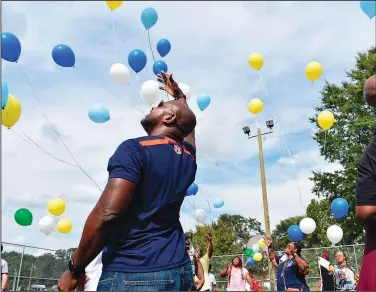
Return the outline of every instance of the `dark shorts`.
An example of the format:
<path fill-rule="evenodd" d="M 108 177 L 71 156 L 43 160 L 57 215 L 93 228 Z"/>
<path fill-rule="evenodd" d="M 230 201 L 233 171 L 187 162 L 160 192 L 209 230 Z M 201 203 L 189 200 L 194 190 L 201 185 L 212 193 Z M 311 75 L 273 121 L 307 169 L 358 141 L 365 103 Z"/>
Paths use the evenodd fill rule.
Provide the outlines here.
<path fill-rule="evenodd" d="M 103 271 L 97 287 L 97 291 L 190 291 L 194 290 L 192 268 L 190 263 L 185 264 L 185 265 L 172 269 L 154 272 L 140 273 L 127 273 L 117 272 Z"/>

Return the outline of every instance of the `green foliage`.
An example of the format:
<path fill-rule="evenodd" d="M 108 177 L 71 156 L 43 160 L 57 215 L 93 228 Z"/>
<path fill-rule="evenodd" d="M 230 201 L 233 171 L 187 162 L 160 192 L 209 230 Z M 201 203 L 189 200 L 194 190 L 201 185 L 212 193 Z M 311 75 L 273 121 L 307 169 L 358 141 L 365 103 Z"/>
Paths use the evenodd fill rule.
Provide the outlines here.
<path fill-rule="evenodd" d="M 313 191 L 317 197 L 329 199 L 329 202 L 338 197 L 344 198 L 349 202 L 350 208 L 349 215 L 339 223 L 344 232 L 343 243 L 345 244 L 356 243 L 362 240 L 363 235 L 362 228 L 359 222 L 355 217 L 354 194 L 355 196 L 355 184 L 357 173 L 357 164 L 364 150 L 368 144 L 376 127 L 376 111 L 372 108 L 365 105 L 363 91 L 365 81 L 371 76 L 375 74 L 376 62 L 376 49 L 374 46 L 365 53 L 359 53 L 356 59 L 356 64 L 354 69 L 347 73 L 348 80 L 343 82 L 339 85 L 330 83 L 326 81 L 324 87 L 321 92 L 322 105 L 316 108 L 316 115 L 309 120 L 317 126 L 316 121 L 317 115 L 323 110 L 329 110 L 334 113 L 336 122 L 333 128 L 328 131 L 319 131 L 315 134 L 314 139 L 319 145 L 320 151 L 327 161 L 339 163 L 343 169 L 332 172 L 313 172 L 312 179 L 314 183 Z"/>

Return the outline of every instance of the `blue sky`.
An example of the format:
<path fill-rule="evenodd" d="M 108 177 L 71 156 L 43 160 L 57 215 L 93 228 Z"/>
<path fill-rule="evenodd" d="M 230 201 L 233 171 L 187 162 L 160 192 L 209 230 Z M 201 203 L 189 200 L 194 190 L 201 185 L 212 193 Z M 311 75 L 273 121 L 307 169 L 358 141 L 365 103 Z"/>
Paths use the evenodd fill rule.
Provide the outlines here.
<path fill-rule="evenodd" d="M 340 167 L 335 164 L 328 165 L 321 159 L 316 143 L 310 138 L 315 127 L 307 121 L 319 103 L 319 91 L 325 79 L 331 82 L 340 82 L 345 76 L 345 72 L 354 66 L 356 52 L 367 50 L 374 42 L 375 23 L 362 13 L 357 2 L 151 2 L 126 2 L 116 11 L 111 13 L 104 2 L 2 2 L 3 30 L 17 34 L 22 44 L 22 53 L 18 64 L 2 62 L 3 77 L 8 81 L 10 92 L 19 98 L 23 107 L 21 119 L 11 130 L 2 128 L 3 153 L 2 202 L 2 241 L 23 243 L 50 248 L 66 248 L 77 245 L 84 222 L 100 194 L 91 181 L 77 169 L 52 159 L 33 145 L 22 140 L 17 134 L 25 133 L 50 153 L 67 161 L 72 161 L 64 147 L 56 138 L 43 117 L 43 110 L 56 126 L 75 157 L 100 186 L 104 187 L 107 177 L 106 168 L 108 159 L 120 143 L 128 138 L 144 135 L 139 122 L 143 114 L 133 108 L 147 109 L 138 95 L 143 81 L 154 79 L 150 50 L 146 67 L 139 75 L 139 81 L 132 72 L 130 84 L 122 86 L 113 83 L 108 72 L 114 62 L 127 63 L 128 52 L 137 48 L 147 51 L 147 36 L 140 20 L 141 10 L 146 7 L 154 7 L 159 15 L 158 23 L 150 30 L 154 52 L 157 41 L 162 38 L 170 39 L 173 48 L 165 60 L 178 81 L 188 84 L 193 92 L 190 104 L 198 116 L 197 139 L 199 168 L 196 181 L 205 193 L 189 199 L 196 208 L 208 209 L 206 201 L 222 197 L 226 203 L 221 210 L 212 210 L 213 219 L 223 212 L 237 213 L 263 221 L 259 165 L 256 140 L 247 140 L 241 129 L 247 123 L 255 133 L 256 126 L 247 108 L 247 102 L 254 97 L 262 98 L 265 105 L 264 112 L 256 117 L 265 131 L 265 121 L 276 115 L 280 129 L 264 141 L 271 225 L 275 226 L 283 218 L 304 214 L 304 208 L 300 204 L 298 186 L 305 206 L 311 198 L 309 177 L 313 169 L 331 170 Z M 39 231 L 37 222 L 47 211 L 48 200 L 58 195 L 66 200 L 67 210 L 63 217 L 72 219 L 74 228 L 71 234 L 46 236 Z M 51 53 L 54 46 L 61 43 L 69 45 L 76 53 L 76 68 L 59 68 L 52 62 Z M 94 124 L 87 118 L 87 108 L 96 103 L 102 103 L 109 108 L 114 119 L 103 125 Z M 34 225 L 27 228 L 17 226 L 13 219 L 14 211 L 22 207 L 29 207 L 34 215 Z M 323 77 L 312 85 L 305 77 L 304 68 L 312 60 L 320 61 L 324 69 Z M 264 65 L 261 71 L 264 85 L 256 72 L 247 64 L 248 54 L 259 51 L 264 57 Z M 195 227 L 192 208 L 186 201 L 182 207 L 181 222 L 185 228 Z M 204 112 L 200 112 L 196 104 L 196 96 L 205 93 L 211 96 L 212 103 Z M 26 73 L 43 104 L 41 109 L 21 70 Z M 296 166 L 296 173 L 291 163 L 282 138 L 283 133 L 287 134 L 287 142 Z M 264 83 L 270 95 L 265 96 Z"/>

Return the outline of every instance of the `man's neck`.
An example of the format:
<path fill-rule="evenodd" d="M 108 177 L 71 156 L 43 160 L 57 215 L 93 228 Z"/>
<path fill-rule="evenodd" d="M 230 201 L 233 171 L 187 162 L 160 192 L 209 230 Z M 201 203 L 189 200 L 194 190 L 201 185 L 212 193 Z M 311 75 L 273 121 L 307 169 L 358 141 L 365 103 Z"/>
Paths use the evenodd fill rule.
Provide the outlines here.
<path fill-rule="evenodd" d="M 168 132 L 161 129 L 158 129 L 154 130 L 147 135 L 152 136 L 163 136 L 171 139 L 177 142 L 183 142 L 184 139 L 173 133 Z"/>

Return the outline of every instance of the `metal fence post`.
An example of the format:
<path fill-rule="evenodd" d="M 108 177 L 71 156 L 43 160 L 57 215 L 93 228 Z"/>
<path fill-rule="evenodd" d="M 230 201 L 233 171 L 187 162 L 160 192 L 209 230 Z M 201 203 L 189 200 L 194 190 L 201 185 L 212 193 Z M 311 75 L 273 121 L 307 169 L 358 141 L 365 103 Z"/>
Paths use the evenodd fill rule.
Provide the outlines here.
<path fill-rule="evenodd" d="M 20 276 L 22 267 L 23 259 L 25 251 L 25 247 L 26 247 L 24 244 L 23 248 L 23 252 L 22 252 L 20 264 L 18 273 L 17 286 L 17 291 L 19 287 Z"/>
<path fill-rule="evenodd" d="M 12 291 L 17 291 L 15 289 L 16 285 L 17 275 L 17 271 L 15 268 L 13 279 L 12 287 Z"/>
<path fill-rule="evenodd" d="M 358 262 L 357 258 L 356 253 L 355 245 L 353 245 L 353 249 L 355 260 L 356 268 L 356 272 L 359 273 Z"/>

